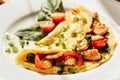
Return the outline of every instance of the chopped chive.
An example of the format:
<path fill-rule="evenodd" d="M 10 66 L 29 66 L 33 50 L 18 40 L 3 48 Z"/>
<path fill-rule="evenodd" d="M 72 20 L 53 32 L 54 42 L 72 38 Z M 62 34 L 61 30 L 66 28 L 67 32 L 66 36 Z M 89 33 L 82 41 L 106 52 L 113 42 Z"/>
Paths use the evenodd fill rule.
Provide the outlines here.
<path fill-rule="evenodd" d="M 12 49 L 13 53 L 17 53 L 18 51 L 17 47 L 13 46 L 15 47 L 12 47 Z"/>
<path fill-rule="evenodd" d="M 11 54 L 11 50 L 8 46 L 8 48 L 6 48 L 5 52 L 9 54 L 10 52 Z"/>
<path fill-rule="evenodd" d="M 72 37 L 76 37 L 77 36 L 77 32 L 72 32 L 71 35 Z"/>
<path fill-rule="evenodd" d="M 10 36 L 7 32 L 5 35 L 5 38 L 6 40 L 10 40 Z"/>
<path fill-rule="evenodd" d="M 92 18 L 92 22 L 97 21 L 98 21 L 98 18 L 94 17 Z"/>
<path fill-rule="evenodd" d="M 57 46 L 59 46 L 60 43 L 58 42 L 54 44 Z"/>
<path fill-rule="evenodd" d="M 35 41 L 34 43 L 35 45 L 39 45 L 38 42 Z"/>
<path fill-rule="evenodd" d="M 8 44 L 9 46 L 14 47 L 14 42 L 13 41 L 9 41 Z"/>
<path fill-rule="evenodd" d="M 80 19 L 76 16 L 75 15 L 72 21 L 75 22 L 79 21 Z"/>
<path fill-rule="evenodd" d="M 85 18 L 80 18 L 80 20 L 82 20 L 85 25 L 87 23 L 87 19 Z"/>
<path fill-rule="evenodd" d="M 25 41 L 23 40 L 21 40 L 19 41 L 21 46 L 25 45 Z"/>
<path fill-rule="evenodd" d="M 52 49 L 52 47 L 50 46 L 48 46 L 48 49 Z"/>
<path fill-rule="evenodd" d="M 69 25 L 67 25 L 63 27 L 65 31 L 68 29 L 69 29 Z"/>
<path fill-rule="evenodd" d="M 66 47 L 65 43 L 63 42 L 61 43 L 63 48 L 65 49 Z"/>
<path fill-rule="evenodd" d="M 64 34 L 60 34 L 59 33 L 58 38 L 64 38 Z"/>

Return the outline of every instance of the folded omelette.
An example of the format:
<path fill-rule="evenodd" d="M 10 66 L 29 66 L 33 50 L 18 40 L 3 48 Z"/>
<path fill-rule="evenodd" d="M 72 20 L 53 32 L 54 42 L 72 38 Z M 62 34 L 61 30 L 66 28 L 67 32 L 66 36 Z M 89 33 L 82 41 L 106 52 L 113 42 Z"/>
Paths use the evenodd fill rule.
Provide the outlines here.
<path fill-rule="evenodd" d="M 18 65 L 36 72 L 47 74 L 71 74 L 86 71 L 93 69 L 109 60 L 110 59 L 117 44 L 109 26 L 105 22 L 100 19 L 98 14 L 96 12 L 92 13 L 88 10 L 82 6 L 74 5 L 72 9 L 66 14 L 66 18 L 64 22 L 59 23 L 53 31 L 49 33 L 46 37 L 39 41 L 37 46 L 33 46 L 28 48 L 25 48 L 19 51 L 16 56 L 15 61 Z"/>

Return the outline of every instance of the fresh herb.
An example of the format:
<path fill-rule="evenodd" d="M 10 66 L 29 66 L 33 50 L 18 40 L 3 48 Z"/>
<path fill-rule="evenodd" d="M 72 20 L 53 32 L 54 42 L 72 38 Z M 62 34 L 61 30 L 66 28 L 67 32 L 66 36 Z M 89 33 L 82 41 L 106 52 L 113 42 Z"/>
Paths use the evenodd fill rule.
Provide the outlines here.
<path fill-rule="evenodd" d="M 72 20 L 74 23 L 80 20 L 77 16 L 74 16 L 73 20 Z"/>
<path fill-rule="evenodd" d="M 65 43 L 63 42 L 61 43 L 63 48 L 65 49 L 66 47 Z"/>
<path fill-rule="evenodd" d="M 38 42 L 39 41 L 35 41 L 34 43 L 35 45 L 39 45 Z"/>
<path fill-rule="evenodd" d="M 27 62 L 34 63 L 35 54 L 31 53 L 29 53 L 28 55 L 27 53 L 26 60 Z"/>
<path fill-rule="evenodd" d="M 97 21 L 98 21 L 98 18 L 94 17 L 92 18 L 92 22 Z"/>
<path fill-rule="evenodd" d="M 101 53 L 104 52 L 105 52 L 109 53 L 110 51 L 108 44 L 107 45 L 97 50 Z"/>
<path fill-rule="evenodd" d="M 58 38 L 64 38 L 64 34 L 60 34 L 59 33 Z"/>
<path fill-rule="evenodd" d="M 91 35 L 86 35 L 85 38 L 87 40 L 88 44 L 88 46 L 90 46 L 92 39 L 91 40 Z"/>
<path fill-rule="evenodd" d="M 84 52 L 76 52 L 81 56 L 85 55 L 84 54 Z"/>
<path fill-rule="evenodd" d="M 77 49 L 78 48 L 71 49 L 75 52 L 78 52 Z"/>
<path fill-rule="evenodd" d="M 85 25 L 87 23 L 87 19 L 85 18 L 80 18 L 80 20 L 82 20 Z"/>
<path fill-rule="evenodd" d="M 32 26 L 28 28 L 18 30 L 15 34 L 16 36 L 21 37 L 21 35 L 23 40 L 28 40 L 37 41 L 41 39 L 47 35 L 49 33 L 44 33 L 40 28 L 39 26 L 40 22 L 37 23 Z"/>
<path fill-rule="evenodd" d="M 76 70 L 73 68 L 68 68 L 68 72 L 72 74 L 76 74 L 75 73 Z"/>
<path fill-rule="evenodd" d="M 7 32 L 5 35 L 5 38 L 6 40 L 10 40 L 10 36 Z"/>
<path fill-rule="evenodd" d="M 9 41 L 8 44 L 10 47 L 14 47 L 14 42 L 13 41 Z"/>
<path fill-rule="evenodd" d="M 69 25 L 67 25 L 63 27 L 64 29 L 65 32 L 68 28 L 69 30 Z"/>
<path fill-rule="evenodd" d="M 72 32 L 71 35 L 72 37 L 76 37 L 77 36 L 77 32 Z"/>
<path fill-rule="evenodd" d="M 13 53 L 17 53 L 18 51 L 17 47 L 13 46 L 15 47 L 11 47 L 13 52 Z"/>
<path fill-rule="evenodd" d="M 38 17 L 38 21 L 51 20 L 51 19 L 50 15 L 55 12 L 65 12 L 62 2 L 62 0 L 44 0 L 44 1 L 41 7 Z"/>
<path fill-rule="evenodd" d="M 59 42 L 56 42 L 55 45 L 58 46 L 62 43 Z"/>
<path fill-rule="evenodd" d="M 52 59 L 52 65 L 56 65 L 56 59 Z"/>
<path fill-rule="evenodd" d="M 72 50 L 76 52 L 81 56 L 85 55 L 84 54 L 84 52 L 81 52 L 76 49 L 78 48 L 75 48 Z"/>
<path fill-rule="evenodd" d="M 25 41 L 23 40 L 19 40 L 20 45 L 24 47 L 25 43 Z"/>
<path fill-rule="evenodd" d="M 48 46 L 48 49 L 52 49 L 52 47 L 50 46 Z"/>
<path fill-rule="evenodd" d="M 64 71 L 64 66 L 66 65 L 60 64 L 61 65 L 56 65 L 62 69 L 57 72 L 58 74 L 62 74 Z"/>
<path fill-rule="evenodd" d="M 11 54 L 11 50 L 9 46 L 8 48 L 5 49 L 5 52 L 9 54 L 10 52 Z"/>

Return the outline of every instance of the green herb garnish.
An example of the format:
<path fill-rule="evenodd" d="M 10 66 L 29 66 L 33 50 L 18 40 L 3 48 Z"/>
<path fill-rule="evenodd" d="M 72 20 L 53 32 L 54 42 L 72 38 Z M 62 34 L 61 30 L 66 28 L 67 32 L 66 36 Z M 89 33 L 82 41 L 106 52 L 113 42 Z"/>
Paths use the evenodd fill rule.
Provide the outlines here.
<path fill-rule="evenodd" d="M 64 38 L 64 34 L 60 34 L 59 33 L 58 38 Z"/>
<path fill-rule="evenodd" d="M 24 46 L 25 44 L 25 40 L 21 40 L 19 41 L 21 46 Z"/>
<path fill-rule="evenodd" d="M 11 47 L 13 52 L 13 53 L 17 53 L 18 51 L 17 47 L 13 46 L 15 47 Z"/>
<path fill-rule="evenodd" d="M 26 62 L 34 63 L 35 54 L 31 53 L 29 53 L 26 57 Z"/>
<path fill-rule="evenodd" d="M 5 38 L 6 40 L 10 40 L 10 36 L 7 32 L 5 35 Z"/>
<path fill-rule="evenodd" d="M 72 37 L 76 37 L 77 36 L 77 32 L 72 32 L 71 35 Z"/>
<path fill-rule="evenodd" d="M 91 43 L 91 39 L 92 35 L 86 35 L 85 38 L 87 40 L 88 44 L 89 47 Z"/>
<path fill-rule="evenodd" d="M 74 23 L 80 20 L 77 16 L 74 16 L 73 20 L 72 20 Z"/>
<path fill-rule="evenodd" d="M 61 43 L 63 48 L 65 49 L 66 47 L 65 43 L 63 42 Z"/>
<path fill-rule="evenodd" d="M 50 15 L 55 12 L 65 12 L 65 10 L 62 3 L 62 0 L 44 0 L 43 4 L 42 2 L 41 8 L 39 12 L 38 19 L 38 21 L 51 20 L 51 19 Z"/>
<path fill-rule="evenodd" d="M 11 54 L 11 49 L 9 47 L 5 49 L 5 52 L 9 54 L 10 52 Z"/>
<path fill-rule="evenodd" d="M 94 17 L 92 18 L 92 22 L 97 21 L 99 21 L 98 18 Z"/>
<path fill-rule="evenodd" d="M 52 47 L 50 46 L 48 46 L 48 49 L 52 49 Z"/>
<path fill-rule="evenodd" d="M 14 47 L 14 42 L 13 41 L 9 41 L 8 44 L 10 47 Z"/>
<path fill-rule="evenodd" d="M 80 20 L 82 20 L 85 25 L 87 23 L 87 19 L 85 18 L 80 18 Z"/>
<path fill-rule="evenodd" d="M 69 25 L 67 25 L 63 27 L 64 29 L 65 32 L 68 28 L 69 30 Z"/>
<path fill-rule="evenodd" d="M 28 28 L 18 30 L 15 34 L 16 36 L 21 37 L 22 35 L 22 39 L 25 40 L 35 41 L 39 41 L 40 40 L 48 34 L 49 33 L 44 33 L 40 28 L 39 26 L 41 22 L 39 22 L 33 25 Z"/>

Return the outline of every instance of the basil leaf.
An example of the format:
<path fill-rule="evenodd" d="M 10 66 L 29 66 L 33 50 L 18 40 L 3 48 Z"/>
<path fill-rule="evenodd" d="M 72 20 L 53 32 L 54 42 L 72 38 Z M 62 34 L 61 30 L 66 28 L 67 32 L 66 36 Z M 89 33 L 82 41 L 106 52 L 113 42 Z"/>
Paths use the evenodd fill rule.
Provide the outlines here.
<path fill-rule="evenodd" d="M 14 34 L 20 38 L 21 36 L 22 38 L 22 39 L 26 40 L 37 41 L 41 39 L 47 35 L 49 33 L 44 33 L 40 28 L 39 26 L 40 22 L 37 23 L 33 25 L 28 28 L 18 30 L 18 31 Z"/>
<path fill-rule="evenodd" d="M 39 12 L 38 19 L 38 21 L 51 20 L 50 15 L 55 12 L 65 12 L 65 10 L 62 3 L 62 0 L 44 0 L 44 1 Z"/>

